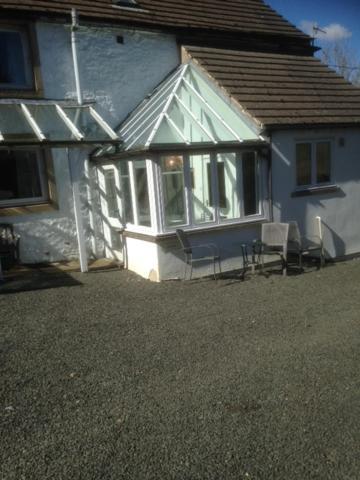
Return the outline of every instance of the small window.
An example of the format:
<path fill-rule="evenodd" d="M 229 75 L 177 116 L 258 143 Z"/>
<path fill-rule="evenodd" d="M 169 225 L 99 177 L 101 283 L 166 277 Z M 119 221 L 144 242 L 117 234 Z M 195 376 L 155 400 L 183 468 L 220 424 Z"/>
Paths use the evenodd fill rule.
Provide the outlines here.
<path fill-rule="evenodd" d="M 162 158 L 161 161 L 162 183 L 163 190 L 165 222 L 166 227 L 171 227 L 185 224 L 187 220 L 186 218 L 185 197 L 184 174 L 184 166 L 183 157 L 179 155 L 171 155 Z"/>
<path fill-rule="evenodd" d="M 311 185 L 311 143 L 302 143 L 296 145 L 296 168 L 297 186 Z"/>
<path fill-rule="evenodd" d="M 331 141 L 320 141 L 318 142 L 310 142 L 298 143 L 296 146 L 296 183 L 297 187 L 320 185 L 325 183 L 329 183 L 331 179 Z"/>
<path fill-rule="evenodd" d="M 150 208 L 149 195 L 148 180 L 146 164 L 146 160 L 138 160 L 133 162 L 134 170 L 135 189 L 136 201 L 136 205 L 138 217 L 138 225 L 151 227 L 151 221 Z"/>
<path fill-rule="evenodd" d="M 34 80 L 31 59 L 29 41 L 27 32 L 24 28 L 0 25 L 0 89 L 4 90 L 8 89 L 29 90 L 34 88 Z"/>
<path fill-rule="evenodd" d="M 128 162 L 120 162 L 119 172 L 120 174 L 120 186 L 121 190 L 120 192 L 122 201 L 123 211 L 123 223 L 125 224 L 130 223 L 134 223 L 134 218 L 131 197 L 131 189 Z"/>
<path fill-rule="evenodd" d="M 212 187 L 213 181 L 210 154 L 204 155 L 190 155 L 189 160 L 192 180 L 191 191 L 192 192 L 191 199 L 194 223 L 198 225 L 201 224 L 214 221 L 214 199 Z"/>
<path fill-rule="evenodd" d="M 14 150 L 0 150 L 0 206 L 11 206 L 41 203 L 48 199 L 48 193 L 45 178 L 44 158 L 39 150 Z"/>
<path fill-rule="evenodd" d="M 318 142 L 316 145 L 316 179 L 317 183 L 325 183 L 330 181 L 330 175 L 331 153 L 331 149 L 330 142 Z"/>
<path fill-rule="evenodd" d="M 244 215 L 247 216 L 254 215 L 259 213 L 258 188 L 258 179 L 257 166 L 258 164 L 256 154 L 255 152 L 245 152 L 242 157 L 243 183 L 244 212 Z"/>

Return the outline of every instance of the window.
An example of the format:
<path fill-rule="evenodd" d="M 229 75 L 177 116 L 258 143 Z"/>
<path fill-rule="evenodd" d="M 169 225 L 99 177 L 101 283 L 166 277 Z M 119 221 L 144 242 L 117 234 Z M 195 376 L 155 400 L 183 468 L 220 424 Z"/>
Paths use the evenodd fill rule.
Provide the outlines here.
<path fill-rule="evenodd" d="M 189 159 L 191 175 L 191 200 L 193 220 L 196 225 L 214 221 L 214 203 L 213 180 L 211 160 L 209 154 L 204 155 L 190 155 Z"/>
<path fill-rule="evenodd" d="M 124 219 L 123 220 L 124 224 L 130 223 L 134 223 L 134 218 L 132 205 L 131 198 L 131 191 L 129 171 L 128 162 L 120 162 L 119 172 L 120 174 L 120 189 L 122 202 L 123 214 Z"/>
<path fill-rule="evenodd" d="M 34 88 L 34 78 L 31 60 L 30 48 L 28 34 L 25 28 L 17 26 L 4 26 L 0 24 L 0 90 L 12 89 L 23 90 L 30 90 Z"/>
<path fill-rule="evenodd" d="M 134 180 L 135 194 L 137 217 L 137 224 L 141 226 L 145 226 L 150 227 L 151 225 L 150 204 L 149 199 L 149 192 L 147 171 L 146 164 L 146 160 L 138 160 L 132 162 L 134 171 Z"/>
<path fill-rule="evenodd" d="M 164 214 L 166 228 L 186 223 L 185 195 L 184 182 L 184 164 L 183 157 L 179 155 L 173 155 L 171 156 L 163 157 L 160 162 L 161 166 L 164 206 L 165 216 Z"/>
<path fill-rule="evenodd" d="M 18 149 L 6 150 L 0 149 L 0 206 L 11 206 L 31 204 L 42 203 L 48 199 L 48 190 L 45 179 L 45 171 L 44 158 L 39 150 L 28 150 Z"/>
<path fill-rule="evenodd" d="M 309 186 L 329 183 L 331 179 L 331 141 L 319 141 L 317 142 L 312 142 L 296 143 L 296 183 L 297 187 Z"/>
<path fill-rule="evenodd" d="M 260 206 L 259 179 L 260 173 L 259 162 L 256 152 L 249 151 L 239 154 L 234 152 L 213 154 L 179 155 L 172 155 L 161 157 L 160 164 L 162 183 L 163 215 L 165 229 L 171 230 L 180 225 L 198 227 L 202 225 L 218 224 L 239 221 L 247 217 L 260 214 Z"/>

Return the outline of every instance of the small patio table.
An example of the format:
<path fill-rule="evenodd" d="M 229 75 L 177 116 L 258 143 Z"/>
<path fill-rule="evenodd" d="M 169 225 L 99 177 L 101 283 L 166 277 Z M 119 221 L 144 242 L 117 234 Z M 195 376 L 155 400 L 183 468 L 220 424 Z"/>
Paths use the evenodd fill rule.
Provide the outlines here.
<path fill-rule="evenodd" d="M 242 275 L 244 279 L 246 272 L 249 267 L 251 268 L 251 273 L 254 274 L 256 269 L 261 263 L 261 241 L 256 240 L 251 243 L 245 243 L 241 244 L 242 255 L 243 261 L 243 270 Z M 251 252 L 250 257 L 249 256 L 249 251 Z"/>

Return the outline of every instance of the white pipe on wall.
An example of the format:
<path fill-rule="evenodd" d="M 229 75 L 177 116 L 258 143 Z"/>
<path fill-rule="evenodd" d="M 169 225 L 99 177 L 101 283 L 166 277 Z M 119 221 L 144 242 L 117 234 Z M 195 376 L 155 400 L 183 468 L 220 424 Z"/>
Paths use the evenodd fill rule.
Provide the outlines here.
<path fill-rule="evenodd" d="M 83 100 L 81 87 L 79 69 L 77 49 L 77 39 L 76 32 L 79 27 L 78 17 L 77 12 L 74 7 L 71 12 L 72 19 L 71 36 L 72 53 L 73 59 L 75 79 L 76 86 L 77 100 L 79 105 L 83 105 Z"/>

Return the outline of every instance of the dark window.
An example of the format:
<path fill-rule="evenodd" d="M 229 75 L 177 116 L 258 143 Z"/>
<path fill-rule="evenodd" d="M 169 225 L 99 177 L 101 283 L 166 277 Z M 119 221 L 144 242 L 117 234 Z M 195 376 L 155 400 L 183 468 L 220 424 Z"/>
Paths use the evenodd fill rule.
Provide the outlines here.
<path fill-rule="evenodd" d="M 225 174 L 224 162 L 218 162 L 217 165 L 218 187 L 219 201 L 219 208 L 226 208 L 227 204 L 226 197 Z M 209 162 L 207 165 L 208 187 L 209 205 L 214 206 L 214 198 L 212 190 L 211 171 L 211 165 Z"/>
<path fill-rule="evenodd" d="M 257 168 L 256 154 L 253 152 L 248 152 L 243 154 L 242 159 L 243 178 L 244 212 L 245 216 L 254 215 L 258 213 L 258 206 L 257 183 L 257 177 L 256 166 Z"/>
<path fill-rule="evenodd" d="M 32 69 L 30 57 L 30 52 L 28 39 L 26 31 L 20 28 L 12 27 L 0 27 L 0 88 L 5 89 L 30 89 L 34 86 Z"/>
<path fill-rule="evenodd" d="M 317 183 L 325 183 L 330 181 L 331 157 L 331 146 L 330 142 L 318 142 L 316 145 L 316 179 Z"/>
<path fill-rule="evenodd" d="M 310 185 L 311 183 L 311 170 L 312 170 L 311 166 L 312 162 L 311 153 L 312 147 L 311 143 L 298 143 L 296 146 L 296 182 L 297 186 Z"/>
<path fill-rule="evenodd" d="M 6 204 L 13 205 L 19 203 L 34 203 L 44 201 L 46 193 L 43 184 L 43 159 L 38 151 L 12 150 L 0 150 L 0 204 Z"/>

